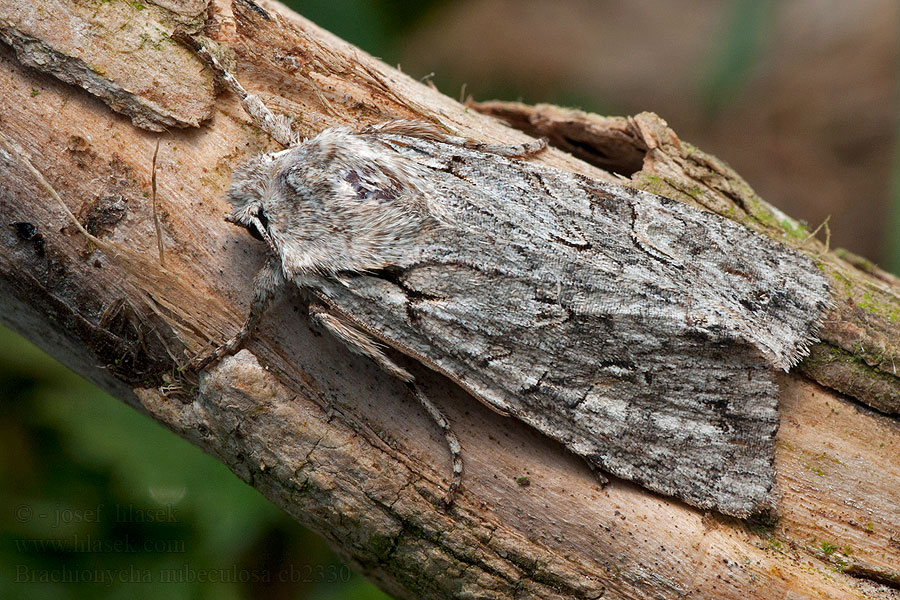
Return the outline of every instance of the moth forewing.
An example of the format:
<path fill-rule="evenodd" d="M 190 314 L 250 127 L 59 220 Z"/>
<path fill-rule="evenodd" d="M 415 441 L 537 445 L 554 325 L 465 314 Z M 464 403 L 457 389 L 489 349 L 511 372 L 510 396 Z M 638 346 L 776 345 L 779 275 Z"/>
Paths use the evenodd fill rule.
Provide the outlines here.
<path fill-rule="evenodd" d="M 312 308 L 313 317 L 350 347 L 414 386 L 413 376 L 379 348 L 372 337 L 449 376 L 489 406 L 523 420 L 606 471 L 697 506 L 744 517 L 769 507 L 774 480 L 773 447 L 778 420 L 775 369 L 786 369 L 804 354 L 830 301 L 826 280 L 809 258 L 723 218 L 668 199 L 511 158 L 540 150 L 541 143 L 513 147 L 491 146 L 448 135 L 420 122 L 392 121 L 355 132 L 338 126 L 276 154 L 254 159 L 235 173 L 228 200 L 271 244 L 274 257 L 256 280 L 252 312 L 241 332 L 214 356 L 235 349 L 274 295 L 274 289 L 287 281 L 309 289 L 323 302 Z M 441 412 L 413 386 L 412 391 L 445 433 L 455 463 L 448 501 L 458 485 L 461 466 L 458 444 Z M 282 123 L 229 78 L 260 127 Z"/>
<path fill-rule="evenodd" d="M 658 196 L 581 178 L 556 170 L 446 143 L 412 136 L 386 135 L 372 142 L 421 180 L 412 182 L 416 193 L 426 194 L 437 220 L 426 214 L 413 239 L 405 239 L 405 254 L 380 270 L 346 272 L 319 280 L 315 286 L 335 311 L 351 317 L 371 335 L 450 376 L 483 401 L 525 421 L 611 473 L 704 508 L 744 517 L 767 507 L 774 479 L 773 447 L 777 421 L 777 390 L 773 371 L 789 365 L 805 352 L 828 302 L 827 284 L 811 260 L 725 219 Z"/>

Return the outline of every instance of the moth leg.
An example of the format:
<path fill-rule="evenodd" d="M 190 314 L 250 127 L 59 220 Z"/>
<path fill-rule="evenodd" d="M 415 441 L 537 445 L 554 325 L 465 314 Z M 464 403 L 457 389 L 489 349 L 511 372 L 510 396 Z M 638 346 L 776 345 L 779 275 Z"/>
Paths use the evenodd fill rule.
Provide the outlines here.
<path fill-rule="evenodd" d="M 386 372 L 406 383 L 412 382 L 414 378 L 410 373 L 395 363 L 385 355 L 380 346 L 372 338 L 328 312 L 323 306 L 316 304 L 310 304 L 309 311 L 310 317 L 314 322 L 327 330 L 342 342 L 353 352 L 367 357 L 373 360 Z"/>
<path fill-rule="evenodd" d="M 177 29 L 173 32 L 172 37 L 188 46 L 211 68 L 219 79 L 234 93 L 241 99 L 242 105 L 257 127 L 265 132 L 282 146 L 287 147 L 297 144 L 300 140 L 292 131 L 290 125 L 291 120 L 287 116 L 276 114 L 269 110 L 258 96 L 249 93 L 225 67 L 196 39 L 181 29 Z"/>
<path fill-rule="evenodd" d="M 330 313 L 322 305 L 310 304 L 310 318 L 326 329 L 341 341 L 353 352 L 371 358 L 384 370 L 404 382 L 412 394 L 442 431 L 450 451 L 453 465 L 452 477 L 443 501 L 448 508 L 453 502 L 461 483 L 463 466 L 460 444 L 443 413 L 435 406 L 416 383 L 413 376 L 386 356 L 377 342 L 364 333 Z"/>
<path fill-rule="evenodd" d="M 219 361 L 224 356 L 233 354 L 238 349 L 257 326 L 265 312 L 273 302 L 284 291 L 285 283 L 280 261 L 275 257 L 270 256 L 264 266 L 257 274 L 254 280 L 254 295 L 248 317 L 240 330 L 228 341 L 206 356 L 195 358 L 190 365 L 193 370 L 200 371 L 212 363 Z"/>
<path fill-rule="evenodd" d="M 589 459 L 585 458 L 585 460 L 598 482 L 601 488 L 602 488 L 609 484 L 609 480 L 604 473 L 600 467 Z"/>

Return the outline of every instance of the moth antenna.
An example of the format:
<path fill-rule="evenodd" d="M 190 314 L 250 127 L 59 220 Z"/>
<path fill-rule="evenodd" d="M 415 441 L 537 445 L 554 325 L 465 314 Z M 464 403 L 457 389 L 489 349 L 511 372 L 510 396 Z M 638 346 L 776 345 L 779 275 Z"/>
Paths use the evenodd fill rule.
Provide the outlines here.
<path fill-rule="evenodd" d="M 364 134 L 369 133 L 406 136 L 413 137 L 455 145 L 467 149 L 510 158 L 525 158 L 541 152 L 549 146 L 546 138 L 540 138 L 519 144 L 489 144 L 461 136 L 449 135 L 434 124 L 422 121 L 400 119 L 371 125 L 362 130 Z"/>
<path fill-rule="evenodd" d="M 257 95 L 249 93 L 237 80 L 203 45 L 199 40 L 180 28 L 176 28 L 172 35 L 173 39 L 177 40 L 188 47 L 213 70 L 218 79 L 240 98 L 242 105 L 257 127 L 266 133 L 282 146 L 287 147 L 294 145 L 299 142 L 299 138 L 292 131 L 290 125 L 291 120 L 287 116 L 274 114 L 262 101 Z"/>
<path fill-rule="evenodd" d="M 513 158 L 523 158 L 531 156 L 541 152 L 548 147 L 548 143 L 546 138 L 540 138 L 521 144 L 489 144 L 463 138 L 461 143 L 453 141 L 468 149 L 479 151 L 490 154 Z"/>

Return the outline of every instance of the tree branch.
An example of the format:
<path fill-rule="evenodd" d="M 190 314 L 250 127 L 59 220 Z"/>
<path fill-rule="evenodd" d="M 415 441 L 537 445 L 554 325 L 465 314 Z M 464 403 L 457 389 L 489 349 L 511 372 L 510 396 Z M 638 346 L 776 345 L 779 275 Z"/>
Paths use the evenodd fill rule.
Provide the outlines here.
<path fill-rule="evenodd" d="M 304 136 L 341 123 L 359 126 L 392 118 L 424 118 L 461 135 L 490 142 L 517 143 L 527 137 L 410 79 L 275 4 L 214 1 L 207 15 L 203 2 L 158 2 L 148 11 L 133 10 L 115 38 L 66 46 L 57 28 L 104 18 L 102 10 L 127 10 L 133 3 L 105 3 L 92 15 L 34 0 L 22 12 L 4 3 L 0 15 L 0 90 L 2 131 L 22 152 L 0 152 L 0 218 L 33 224 L 44 237 L 43 251 L 8 230 L 0 266 L 2 319 L 83 375 L 217 457 L 299 521 L 320 533 L 357 568 L 398 597 L 665 597 L 768 598 L 796 594 L 851 598 L 890 593 L 882 584 L 897 587 L 900 555 L 898 384 L 894 366 L 900 330 L 897 280 L 855 257 L 828 251 L 793 220 L 767 205 L 727 166 L 683 142 L 654 114 L 617 120 L 538 106 L 477 105 L 528 132 L 546 135 L 560 148 L 539 157 L 544 163 L 609 181 L 622 181 L 575 155 L 629 178 L 630 184 L 714 210 L 815 256 L 831 278 L 837 307 L 829 316 L 820 343 L 798 372 L 781 378 L 777 522 L 756 526 L 694 509 L 618 480 L 602 489 L 584 462 L 519 422 L 496 415 L 441 376 L 406 362 L 453 424 L 468 461 L 463 491 L 448 512 L 439 503 L 450 468 L 442 437 L 401 384 L 310 328 L 295 299 L 267 315 L 245 351 L 224 360 L 199 380 L 179 369 L 190 357 L 235 333 L 248 310 L 252 277 L 264 260 L 265 249 L 222 220 L 229 175 L 245 158 L 276 146 L 253 127 L 232 95 L 216 97 L 214 117 L 197 129 L 146 130 L 189 124 L 200 106 L 213 105 L 211 76 L 189 52 L 168 38 L 175 26 L 187 24 L 217 42 L 223 60 L 231 60 L 239 80 L 277 111 L 295 117 L 295 126 Z M 31 161 L 97 241 L 85 239 L 24 165 Z M 126 68 L 129 55 L 116 50 L 142 44 L 147 58 L 140 69 Z M 64 58 L 81 62 L 67 77 L 54 68 Z M 154 148 L 158 139 L 156 202 L 151 199 Z M 156 224 L 160 227 L 166 268 L 160 262 Z M 40 29 L 28 19 L 34 14 L 46 15 Z"/>

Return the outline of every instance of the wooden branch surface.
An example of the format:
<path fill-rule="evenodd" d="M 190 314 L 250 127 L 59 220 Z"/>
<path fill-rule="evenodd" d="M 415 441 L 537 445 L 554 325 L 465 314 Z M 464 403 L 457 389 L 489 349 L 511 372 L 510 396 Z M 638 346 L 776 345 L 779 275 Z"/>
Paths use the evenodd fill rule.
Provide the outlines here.
<path fill-rule="evenodd" d="M 251 126 L 233 95 L 216 97 L 213 118 L 198 128 L 148 132 L 161 127 L 128 111 L 153 96 L 170 116 L 213 101 L 211 75 L 186 50 L 161 34 L 149 48 L 161 55 L 144 63 L 142 76 L 156 85 L 131 87 L 129 69 L 94 68 L 127 60 L 113 40 L 77 57 L 91 72 L 85 81 L 39 72 L 18 47 L 0 46 L 0 130 L 21 148 L 21 154 L 0 152 L 0 215 L 4 223 L 29 222 L 43 235 L 43 249 L 6 228 L 0 266 L 0 312 L 5 322 L 87 377 L 211 453 L 302 523 L 320 533 L 356 567 L 397 597 L 584 598 L 608 597 L 829 598 L 897 597 L 900 586 L 900 486 L 898 385 L 893 367 L 900 331 L 897 281 L 857 258 L 828 252 L 793 221 L 765 204 L 727 166 L 684 143 L 654 114 L 616 120 L 544 107 L 480 105 L 523 129 L 578 148 L 578 155 L 629 178 L 630 184 L 705 206 L 816 255 L 833 281 L 836 306 L 812 355 L 799 372 L 781 377 L 777 520 L 754 525 L 693 509 L 620 480 L 601 488 L 584 462 L 522 424 L 496 415 L 445 379 L 406 361 L 436 403 L 446 412 L 464 448 L 467 466 L 462 494 L 449 512 L 438 506 L 450 465 L 442 437 L 403 387 L 332 340 L 310 329 L 299 301 L 291 300 L 268 315 L 246 349 L 200 377 L 177 370 L 191 355 L 232 335 L 247 313 L 252 277 L 263 262 L 266 249 L 221 219 L 228 207 L 223 198 L 232 170 L 252 154 L 276 147 Z M 309 136 L 336 123 L 357 126 L 397 117 L 429 119 L 458 134 L 493 142 L 519 142 L 528 138 L 377 61 L 276 4 L 214 1 L 208 15 L 202 2 L 169 1 L 133 18 L 152 19 L 164 34 L 189 21 L 233 59 L 238 79 Z M 70 57 L 73 51 L 59 39 L 58 3 L 32 0 L 30 15 L 42 15 L 42 29 L 25 23 L 9 2 L 0 3 L 2 40 L 39 39 L 43 56 Z M 554 149 L 539 156 L 541 162 L 609 181 L 618 177 Z M 89 243 L 24 165 L 30 160 L 103 247 Z M 85 92 L 97 81 L 129 100 L 121 105 Z M 157 216 L 150 197 L 151 163 L 157 139 Z M 154 217 L 161 223 L 166 269 L 160 265 Z"/>

